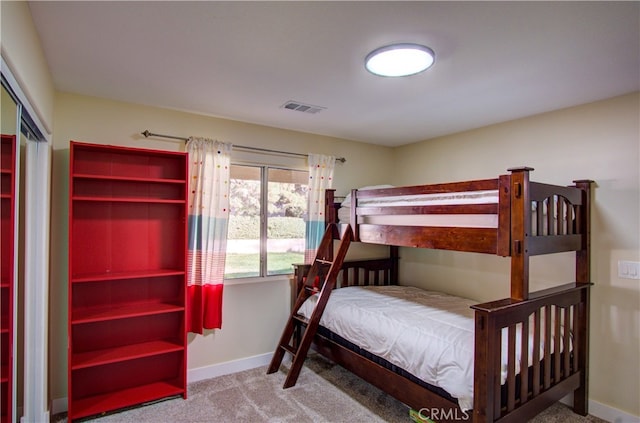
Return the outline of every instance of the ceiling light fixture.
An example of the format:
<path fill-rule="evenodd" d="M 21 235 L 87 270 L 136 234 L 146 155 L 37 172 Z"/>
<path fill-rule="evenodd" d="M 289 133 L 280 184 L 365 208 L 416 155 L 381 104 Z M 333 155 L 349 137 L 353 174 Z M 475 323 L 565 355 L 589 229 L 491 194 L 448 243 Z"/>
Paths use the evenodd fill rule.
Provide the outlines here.
<path fill-rule="evenodd" d="M 435 53 L 429 48 L 422 45 L 410 43 L 402 43 L 381 47 L 368 54 L 365 60 L 365 66 L 368 71 L 376 75 L 391 77 L 410 76 L 421 72 L 432 66 L 435 60 Z"/>

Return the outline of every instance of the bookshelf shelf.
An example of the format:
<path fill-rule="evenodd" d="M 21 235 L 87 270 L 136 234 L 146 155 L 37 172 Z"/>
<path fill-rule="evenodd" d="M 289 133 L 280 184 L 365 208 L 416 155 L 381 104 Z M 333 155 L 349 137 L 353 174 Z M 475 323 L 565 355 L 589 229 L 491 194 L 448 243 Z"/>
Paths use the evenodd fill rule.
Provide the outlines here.
<path fill-rule="evenodd" d="M 82 418 L 139 404 L 155 400 L 159 397 L 163 398 L 168 397 L 182 395 L 184 390 L 181 386 L 161 381 L 138 386 L 127 388 L 112 392 L 85 397 L 77 400 L 75 406 L 75 418 Z"/>

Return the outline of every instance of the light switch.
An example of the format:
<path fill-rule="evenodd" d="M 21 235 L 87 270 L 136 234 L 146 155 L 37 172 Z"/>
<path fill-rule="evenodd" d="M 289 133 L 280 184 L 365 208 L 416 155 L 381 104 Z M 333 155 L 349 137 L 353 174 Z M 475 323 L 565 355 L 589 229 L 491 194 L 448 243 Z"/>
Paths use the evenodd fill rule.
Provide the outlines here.
<path fill-rule="evenodd" d="M 640 279 L 640 262 L 630 261 L 618 261 L 618 277 L 628 279 Z"/>

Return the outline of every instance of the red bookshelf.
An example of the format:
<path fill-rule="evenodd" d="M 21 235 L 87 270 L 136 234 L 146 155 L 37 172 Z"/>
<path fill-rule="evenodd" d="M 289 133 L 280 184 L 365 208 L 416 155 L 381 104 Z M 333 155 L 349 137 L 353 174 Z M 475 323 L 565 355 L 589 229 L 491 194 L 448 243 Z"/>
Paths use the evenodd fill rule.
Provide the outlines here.
<path fill-rule="evenodd" d="M 68 415 L 70 420 L 82 418 L 173 396 L 186 397 L 186 329 L 185 325 L 187 181 L 187 155 L 180 153 L 72 142 L 70 159 L 69 268 L 69 398 Z"/>
<path fill-rule="evenodd" d="M 14 255 L 15 235 L 14 231 L 15 215 L 15 179 L 16 139 L 15 135 L 4 135 L 0 136 L 0 249 L 1 253 L 0 280 L 0 413 L 0 423 L 11 422 L 13 410 L 13 349 L 14 335 L 13 331 L 14 307 L 13 301 L 14 295 Z"/>

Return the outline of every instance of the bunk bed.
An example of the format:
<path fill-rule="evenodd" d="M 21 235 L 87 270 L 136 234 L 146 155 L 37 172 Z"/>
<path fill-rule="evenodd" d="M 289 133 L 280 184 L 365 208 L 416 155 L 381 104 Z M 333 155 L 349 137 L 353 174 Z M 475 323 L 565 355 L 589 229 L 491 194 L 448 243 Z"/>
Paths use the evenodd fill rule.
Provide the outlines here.
<path fill-rule="evenodd" d="M 313 339 L 313 349 L 400 400 L 413 409 L 423 411 L 422 415 L 439 421 L 514 422 L 526 421 L 566 395 L 573 393 L 573 411 L 586 416 L 588 395 L 590 251 L 590 194 L 592 181 L 578 180 L 571 186 L 559 186 L 530 181 L 531 168 L 509 168 L 509 173 L 493 179 L 415 186 L 352 190 L 348 207 L 335 202 L 334 190 L 326 190 L 326 225 L 353 229 L 353 241 L 391 246 L 389 257 L 381 259 L 350 261 L 343 262 L 333 289 L 374 287 L 397 285 L 399 247 L 428 248 L 499 255 L 511 259 L 510 297 L 482 304 L 472 304 L 472 405 L 467 410 L 443 388 L 427 383 L 407 370 L 382 357 L 378 357 L 349 339 L 320 325 Z M 556 287 L 535 292 L 529 290 L 529 260 L 530 256 L 575 251 L 575 281 Z M 302 290 L 311 265 L 295 265 L 294 281 L 298 290 Z"/>

